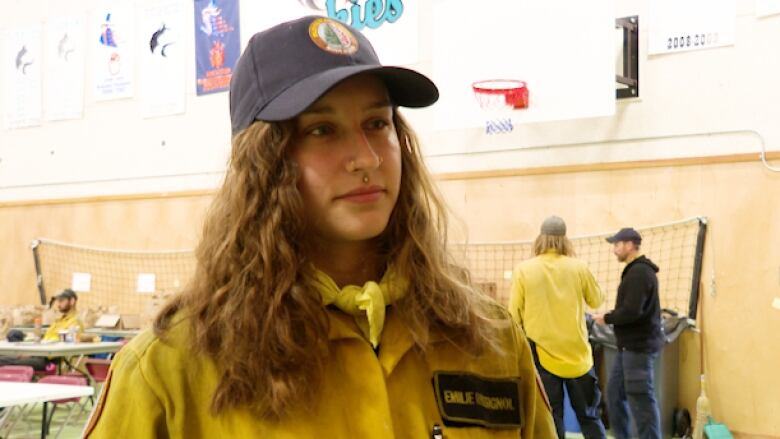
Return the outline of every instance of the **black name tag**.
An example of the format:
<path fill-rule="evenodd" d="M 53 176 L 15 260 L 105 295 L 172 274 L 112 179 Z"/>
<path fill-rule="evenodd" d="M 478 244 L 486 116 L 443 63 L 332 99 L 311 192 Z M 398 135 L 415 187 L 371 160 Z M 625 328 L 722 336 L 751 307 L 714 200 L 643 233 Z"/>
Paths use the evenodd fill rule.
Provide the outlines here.
<path fill-rule="evenodd" d="M 463 426 L 476 425 L 494 428 L 521 428 L 523 423 L 522 414 L 522 401 L 520 397 L 520 378 L 489 378 L 463 372 L 450 372 L 436 371 L 433 376 L 433 383 L 436 398 L 441 417 L 445 424 L 451 426 Z"/>

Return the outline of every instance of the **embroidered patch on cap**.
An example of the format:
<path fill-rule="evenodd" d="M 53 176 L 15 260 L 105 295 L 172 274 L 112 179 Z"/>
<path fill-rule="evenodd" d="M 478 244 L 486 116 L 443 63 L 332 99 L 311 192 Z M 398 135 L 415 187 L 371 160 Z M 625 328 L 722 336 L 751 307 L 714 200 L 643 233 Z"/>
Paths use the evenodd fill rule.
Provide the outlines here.
<path fill-rule="evenodd" d="M 350 55 L 354 53 L 358 50 L 358 42 L 356 38 L 348 28 L 338 21 L 328 18 L 317 18 L 309 26 L 309 36 L 316 45 L 322 49 L 333 54 Z"/>
<path fill-rule="evenodd" d="M 476 425 L 494 428 L 522 428 L 523 423 L 522 414 L 522 401 L 520 397 L 520 378 L 490 378 L 463 372 L 446 372 L 438 371 L 433 373 L 433 383 L 436 398 L 441 417 L 445 424 L 449 426 L 465 426 Z"/>

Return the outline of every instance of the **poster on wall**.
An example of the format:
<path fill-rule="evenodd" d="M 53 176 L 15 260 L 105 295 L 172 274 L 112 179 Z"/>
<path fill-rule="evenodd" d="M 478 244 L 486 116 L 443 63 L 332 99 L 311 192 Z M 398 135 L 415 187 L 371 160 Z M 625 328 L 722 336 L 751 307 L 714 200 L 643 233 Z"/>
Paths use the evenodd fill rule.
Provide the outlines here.
<path fill-rule="evenodd" d="M 46 120 L 56 120 L 77 119 L 82 117 L 84 102 L 85 52 L 86 45 L 85 30 L 85 22 L 83 17 L 57 17 L 48 21 L 46 25 L 45 52 L 47 60 L 44 78 L 44 85 L 45 115 Z"/>
<path fill-rule="evenodd" d="M 242 6 L 242 25 L 244 31 L 243 48 L 252 35 L 282 22 L 309 15 L 317 15 L 328 16 L 343 22 L 359 30 L 367 37 L 378 54 L 382 63 L 388 65 L 410 65 L 419 61 L 420 30 L 419 9 L 420 0 L 291 0 L 283 2 L 245 2 Z"/>
<path fill-rule="evenodd" d="M 700 50 L 733 45 L 735 41 L 736 11 L 736 0 L 655 0 L 648 3 L 649 13 L 648 50 L 650 55 L 664 54 Z"/>
<path fill-rule="evenodd" d="M 185 25 L 184 6 L 182 0 L 159 0 L 143 8 L 139 28 L 139 42 L 141 46 L 139 63 L 140 73 L 139 88 L 141 111 L 143 117 L 157 117 L 185 113 L 185 77 L 184 29 Z"/>
<path fill-rule="evenodd" d="M 88 37 L 93 50 L 92 62 L 95 98 L 99 101 L 132 97 L 134 92 L 134 83 L 133 79 L 134 71 L 134 11 L 131 3 L 105 2 L 94 13 Z"/>
<path fill-rule="evenodd" d="M 194 15 L 196 62 L 196 73 L 197 95 L 202 95 L 227 91 L 232 73 L 240 54 L 241 47 L 240 41 L 239 4 L 238 0 L 194 0 Z"/>
<path fill-rule="evenodd" d="M 41 88 L 42 58 L 42 28 L 40 24 L 6 30 L 3 35 L 4 46 L 3 50 L 4 80 L 3 92 L 4 126 L 9 129 L 40 125 L 42 116 L 42 92 Z"/>

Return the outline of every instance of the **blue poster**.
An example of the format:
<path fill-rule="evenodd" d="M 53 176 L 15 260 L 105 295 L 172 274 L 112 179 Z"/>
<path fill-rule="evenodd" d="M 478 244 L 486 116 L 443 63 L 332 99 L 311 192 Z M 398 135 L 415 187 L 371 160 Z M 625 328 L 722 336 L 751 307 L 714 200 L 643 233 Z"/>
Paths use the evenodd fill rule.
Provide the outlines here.
<path fill-rule="evenodd" d="M 194 4 L 197 95 L 209 94 L 228 90 L 231 76 L 240 54 L 239 13 L 239 0 L 195 0 Z"/>

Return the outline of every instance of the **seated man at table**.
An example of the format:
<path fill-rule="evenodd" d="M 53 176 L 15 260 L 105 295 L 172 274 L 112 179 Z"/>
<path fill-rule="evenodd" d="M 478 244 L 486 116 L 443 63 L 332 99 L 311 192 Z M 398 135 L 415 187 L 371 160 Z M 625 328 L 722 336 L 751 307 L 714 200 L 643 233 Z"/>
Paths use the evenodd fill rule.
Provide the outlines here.
<path fill-rule="evenodd" d="M 52 303 L 56 302 L 58 311 L 61 313 L 61 316 L 51 324 L 42 338 L 42 341 L 55 341 L 59 340 L 59 331 L 68 331 L 72 328 L 80 335 L 84 330 L 83 325 L 77 315 L 76 306 L 78 298 L 75 292 L 70 289 L 65 289 L 57 295 L 52 298 Z"/>
<path fill-rule="evenodd" d="M 80 335 L 83 331 L 83 324 L 78 318 L 76 309 L 77 297 L 76 293 L 70 289 L 66 289 L 61 292 L 52 298 L 52 304 L 56 302 L 58 310 L 62 315 L 51 324 L 42 338 L 42 341 L 59 341 L 59 331 L 68 331 L 72 328 Z M 31 366 L 36 370 L 44 370 L 49 362 L 49 358 L 41 357 L 15 356 L 0 356 L 0 365 L 26 365 Z"/>

